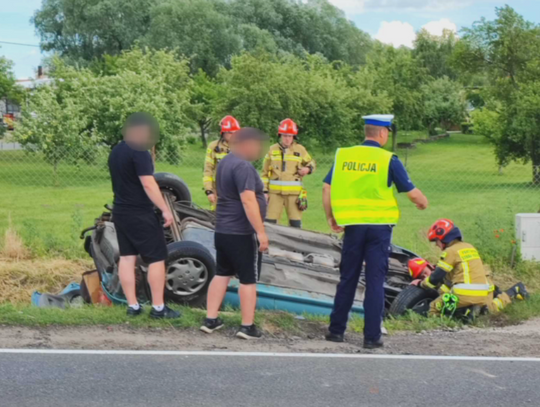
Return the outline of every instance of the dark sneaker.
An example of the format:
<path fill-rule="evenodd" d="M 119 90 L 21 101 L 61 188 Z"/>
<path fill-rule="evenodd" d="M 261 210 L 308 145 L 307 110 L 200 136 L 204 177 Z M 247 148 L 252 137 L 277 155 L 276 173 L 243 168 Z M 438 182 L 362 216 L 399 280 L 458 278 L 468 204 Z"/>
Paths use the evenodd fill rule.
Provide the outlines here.
<path fill-rule="evenodd" d="M 262 337 L 262 333 L 254 324 L 248 327 L 242 325 L 236 334 L 237 337 L 243 339 L 256 339 Z"/>
<path fill-rule="evenodd" d="M 128 317 L 134 317 L 142 314 L 143 310 L 142 306 L 139 306 L 138 310 L 128 306 L 127 311 L 126 313 Z"/>
<path fill-rule="evenodd" d="M 374 341 L 368 340 L 364 340 L 363 347 L 363 348 L 368 349 L 373 349 L 382 348 L 384 345 L 382 339 L 381 339 Z"/>
<path fill-rule="evenodd" d="M 165 305 L 162 311 L 157 311 L 152 306 L 152 309 L 150 313 L 150 317 L 156 319 L 171 319 L 180 318 L 181 316 L 180 312 L 176 311 L 172 309 Z"/>
<path fill-rule="evenodd" d="M 343 342 L 344 342 L 344 335 L 342 334 L 336 334 L 329 332 L 325 335 L 325 338 L 327 341 L 340 343 Z"/>
<path fill-rule="evenodd" d="M 200 330 L 206 333 L 210 334 L 217 330 L 221 329 L 224 325 L 223 321 L 219 318 L 213 319 L 206 318 L 203 323 L 203 324 L 200 328 Z"/>

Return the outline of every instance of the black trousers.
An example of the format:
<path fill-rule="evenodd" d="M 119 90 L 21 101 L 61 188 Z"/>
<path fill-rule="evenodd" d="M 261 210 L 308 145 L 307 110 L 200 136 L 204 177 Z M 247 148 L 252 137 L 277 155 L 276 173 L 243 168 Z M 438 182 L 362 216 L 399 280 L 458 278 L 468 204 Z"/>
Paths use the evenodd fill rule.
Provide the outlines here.
<path fill-rule="evenodd" d="M 365 272 L 366 288 L 364 302 L 364 336 L 366 340 L 378 340 L 381 335 L 381 326 L 384 307 L 384 284 L 388 270 L 388 266 L 392 233 L 392 225 L 356 225 L 346 227 L 342 251 L 342 258 L 340 266 L 340 281 L 337 287 L 329 330 L 337 335 L 345 332 L 349 314 L 353 303 L 364 261 L 366 262 Z"/>

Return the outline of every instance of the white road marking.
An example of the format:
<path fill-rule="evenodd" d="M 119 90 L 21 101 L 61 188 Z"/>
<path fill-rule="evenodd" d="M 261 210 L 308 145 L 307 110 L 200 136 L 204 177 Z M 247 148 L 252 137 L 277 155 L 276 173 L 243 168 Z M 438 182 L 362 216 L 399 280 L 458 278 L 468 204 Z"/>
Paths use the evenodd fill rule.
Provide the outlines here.
<path fill-rule="evenodd" d="M 540 358 L 530 357 L 495 357 L 473 356 L 452 356 L 430 355 L 364 354 L 317 353 L 286 353 L 264 352 L 244 352 L 222 351 L 171 351 L 149 350 L 89 350 L 67 349 L 0 349 L 0 354 L 38 354 L 83 355 L 121 355 L 144 356 L 216 356 L 239 357 L 272 357 L 295 358 L 322 358 L 365 359 L 411 360 L 456 361 L 488 361 L 511 362 L 540 362 Z"/>

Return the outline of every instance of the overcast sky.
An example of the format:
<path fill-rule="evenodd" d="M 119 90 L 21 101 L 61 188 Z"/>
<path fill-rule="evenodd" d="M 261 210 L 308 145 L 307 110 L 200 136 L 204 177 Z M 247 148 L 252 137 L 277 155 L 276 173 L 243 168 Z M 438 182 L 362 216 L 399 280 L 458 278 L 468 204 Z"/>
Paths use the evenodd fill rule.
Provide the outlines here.
<path fill-rule="evenodd" d="M 424 27 L 434 34 L 440 34 L 445 27 L 456 31 L 465 26 L 469 26 L 483 16 L 493 20 L 495 8 L 508 4 L 529 20 L 540 23 L 540 0 L 510 0 L 506 1 L 484 0 L 330 0 L 331 3 L 344 10 L 349 18 L 361 29 L 383 42 L 399 46 L 411 46 L 415 36 L 415 32 Z M 0 0 L 0 41 L 13 42 L 38 45 L 39 41 L 29 20 L 36 9 L 40 7 L 42 0 Z M 17 78 L 33 77 L 42 57 L 39 48 L 4 44 L 0 43 L 0 54 L 14 61 Z"/>

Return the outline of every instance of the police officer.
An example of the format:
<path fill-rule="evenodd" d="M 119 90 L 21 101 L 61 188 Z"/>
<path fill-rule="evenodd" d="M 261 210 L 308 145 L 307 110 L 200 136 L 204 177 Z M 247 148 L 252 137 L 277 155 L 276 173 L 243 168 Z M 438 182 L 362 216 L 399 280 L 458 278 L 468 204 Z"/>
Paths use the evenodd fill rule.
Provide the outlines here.
<path fill-rule="evenodd" d="M 268 209 L 266 221 L 270 223 L 277 223 L 280 218 L 284 207 L 291 227 L 301 228 L 302 211 L 307 209 L 307 200 L 302 181 L 303 177 L 313 173 L 315 169 L 315 162 L 304 147 L 297 142 L 298 128 L 294 121 L 288 118 L 280 123 L 278 130 L 279 142 L 271 146 L 268 153 L 265 157 L 261 177 L 265 186 L 265 192 L 268 196 Z"/>
<path fill-rule="evenodd" d="M 464 242 L 459 228 L 450 219 L 440 219 L 432 225 L 428 233 L 428 239 L 436 244 L 443 251 L 434 271 L 422 281 L 421 286 L 427 289 L 437 289 L 440 295 L 430 305 L 429 315 L 440 315 L 450 306 L 449 302 L 455 302 L 449 309 L 471 307 L 486 308 L 493 313 L 498 312 L 511 303 L 513 299 L 524 300 L 529 296 L 524 283 L 518 283 L 505 292 L 500 292 L 495 288 L 488 269 L 485 268 L 478 252 L 471 244 Z M 449 293 L 454 296 L 445 295 Z M 453 298 L 457 298 L 457 302 Z"/>
<path fill-rule="evenodd" d="M 215 179 L 215 175 L 217 170 L 217 166 L 220 160 L 224 158 L 230 151 L 229 143 L 232 136 L 236 131 L 240 130 L 239 122 L 232 116 L 228 115 L 223 118 L 220 123 L 221 130 L 219 139 L 212 142 L 208 145 L 205 161 L 203 176 L 203 183 L 205 192 L 210 203 L 214 209 L 217 202 L 217 197 Z"/>
<path fill-rule="evenodd" d="M 328 222 L 334 232 L 345 231 L 340 268 L 340 281 L 338 285 L 326 340 L 343 343 L 349 313 L 351 309 L 364 261 L 366 286 L 364 301 L 365 325 L 364 330 L 364 348 L 372 349 L 382 347 L 381 326 L 384 307 L 384 283 L 388 268 L 392 229 L 399 219 L 398 205 L 393 193 L 392 184 L 396 185 L 398 192 L 407 193 L 408 198 L 421 210 L 426 209 L 429 203 L 423 193 L 412 184 L 403 165 L 396 156 L 382 148 L 387 143 L 393 115 L 374 115 L 363 117 L 365 121 L 365 140 L 361 145 L 337 150 L 334 164 L 324 181 L 323 194 L 323 204 Z"/>

